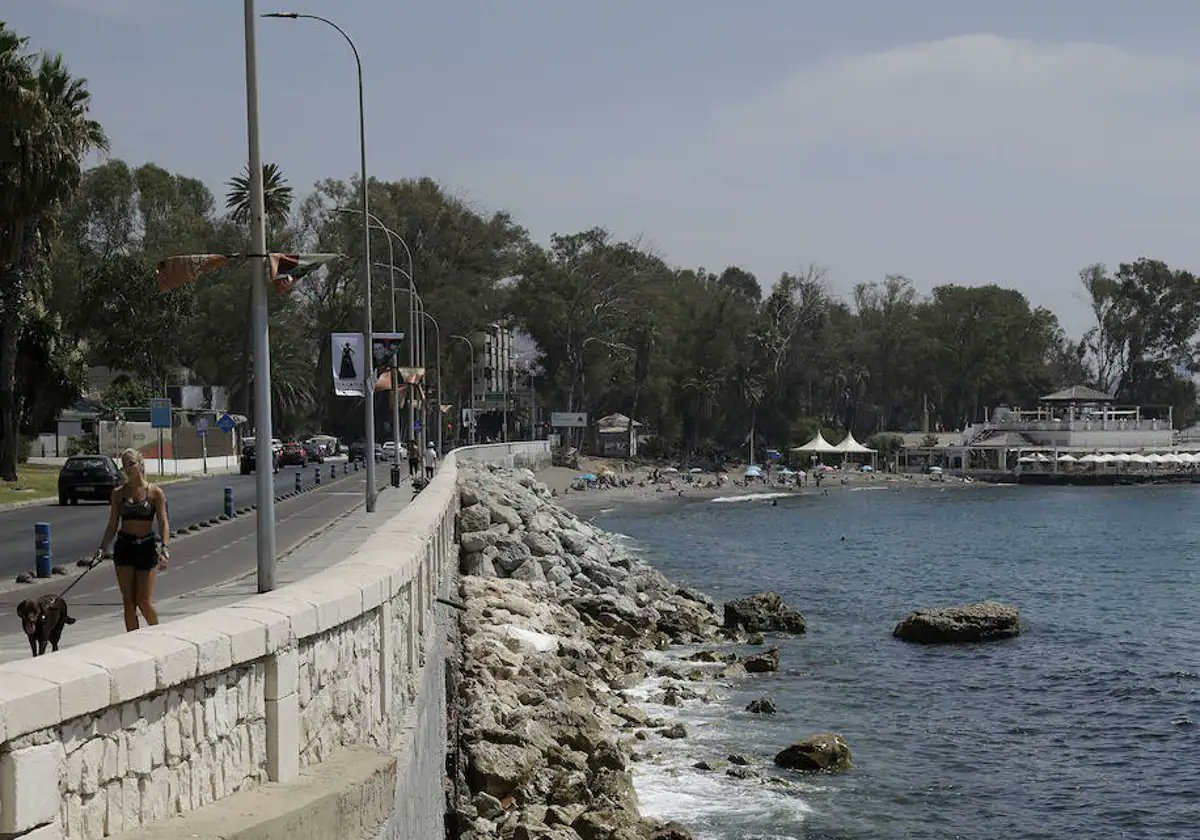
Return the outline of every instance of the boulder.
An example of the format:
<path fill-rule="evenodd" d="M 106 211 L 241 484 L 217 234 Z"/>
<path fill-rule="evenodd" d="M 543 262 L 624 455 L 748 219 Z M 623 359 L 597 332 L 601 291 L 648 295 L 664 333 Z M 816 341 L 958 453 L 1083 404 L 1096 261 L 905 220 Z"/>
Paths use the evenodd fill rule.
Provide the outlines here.
<path fill-rule="evenodd" d="M 490 522 L 495 523 L 503 523 L 514 529 L 518 528 L 522 526 L 522 521 L 519 513 L 513 508 L 503 504 L 492 502 L 487 505 L 490 517 Z"/>
<path fill-rule="evenodd" d="M 539 556 L 554 555 L 558 554 L 561 548 L 557 540 L 548 533 L 532 532 L 527 531 L 523 535 L 523 540 L 534 556 Z"/>
<path fill-rule="evenodd" d="M 780 767 L 808 772 L 839 772 L 852 768 L 850 748 L 843 737 L 835 733 L 820 733 L 789 746 L 775 756 L 775 764 Z"/>
<path fill-rule="evenodd" d="M 687 737 L 687 732 L 685 726 L 681 723 L 675 723 L 659 731 L 662 737 L 670 739 L 682 739 Z"/>
<path fill-rule="evenodd" d="M 459 495 L 461 507 L 466 508 L 477 504 L 481 498 L 481 493 L 479 488 L 475 485 L 462 482 L 459 486 Z"/>
<path fill-rule="evenodd" d="M 975 642 L 1017 636 L 1021 631 L 1019 611 L 1017 607 L 992 601 L 987 601 L 967 605 L 921 609 L 911 614 L 896 625 L 893 635 L 904 640 L 921 643 L 952 643 Z"/>
<path fill-rule="evenodd" d="M 753 595 L 727 602 L 724 606 L 724 627 L 732 629 L 741 628 L 749 632 L 775 631 L 801 634 L 806 632 L 806 622 L 802 615 L 785 604 L 778 593 L 768 592 Z"/>
<path fill-rule="evenodd" d="M 494 560 L 496 566 L 510 574 L 532 557 L 528 547 L 519 539 L 513 536 L 505 536 L 496 541 L 495 547 L 497 554 Z"/>
<path fill-rule="evenodd" d="M 776 713 L 777 709 L 776 703 L 772 698 L 764 696 L 764 697 L 753 700 L 745 707 L 747 711 L 756 714 L 772 714 Z"/>
<path fill-rule="evenodd" d="M 487 553 L 480 552 L 476 553 L 466 554 L 464 557 L 462 570 L 464 574 L 490 578 L 497 577 L 497 573 L 494 567 L 493 562 L 492 555 Z"/>
<path fill-rule="evenodd" d="M 533 771 L 534 755 L 528 747 L 481 741 L 468 746 L 468 778 L 473 790 L 485 792 L 500 800 L 516 791 L 529 777 Z"/>
<path fill-rule="evenodd" d="M 461 509 L 458 515 L 458 527 L 460 534 L 486 530 L 491 523 L 491 514 L 487 507 L 480 503 Z"/>
<path fill-rule="evenodd" d="M 750 673 L 760 673 L 778 671 L 780 662 L 779 648 L 771 648 L 761 653 L 755 654 L 745 658 L 742 663 L 746 671 Z"/>
<path fill-rule="evenodd" d="M 511 578 L 531 583 L 542 583 L 546 582 L 546 578 L 540 564 L 536 558 L 530 557 L 523 562 L 509 574 Z"/>
<path fill-rule="evenodd" d="M 687 829 L 678 823 L 674 822 L 670 822 L 651 831 L 649 835 L 649 840 L 694 840 L 694 835 Z"/>

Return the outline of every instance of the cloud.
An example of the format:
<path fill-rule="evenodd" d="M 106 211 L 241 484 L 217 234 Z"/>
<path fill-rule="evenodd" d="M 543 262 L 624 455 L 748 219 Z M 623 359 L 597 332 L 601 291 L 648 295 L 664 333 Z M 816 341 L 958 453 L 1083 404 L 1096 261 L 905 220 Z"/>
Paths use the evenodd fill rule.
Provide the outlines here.
<path fill-rule="evenodd" d="M 836 59 L 801 69 L 782 85 L 751 101 L 720 110 L 711 152 L 722 158 L 767 163 L 802 151 L 835 148 L 850 152 L 918 155 L 988 163 L 1113 184 L 1143 184 L 1149 178 L 1165 178 L 1173 191 L 1195 188 L 1194 139 L 1200 126 L 1200 61 L 1140 53 L 1105 45 L 1086 43 L 1046 44 L 979 33 L 904 46 L 885 51 Z"/>

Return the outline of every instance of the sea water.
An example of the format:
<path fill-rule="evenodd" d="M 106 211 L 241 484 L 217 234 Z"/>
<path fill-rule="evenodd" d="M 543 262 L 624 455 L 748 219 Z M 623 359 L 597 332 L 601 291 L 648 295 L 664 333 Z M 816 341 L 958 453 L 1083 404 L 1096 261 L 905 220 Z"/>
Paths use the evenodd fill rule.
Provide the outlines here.
<path fill-rule="evenodd" d="M 839 489 L 758 503 L 722 504 L 690 499 L 622 508 L 599 516 L 597 524 L 625 535 L 659 570 L 720 600 L 765 590 L 778 591 L 809 620 L 807 635 L 767 639 L 783 651 L 780 672 L 711 685 L 711 699 L 651 711 L 684 722 L 690 736 L 678 741 L 656 738 L 641 744 L 634 777 L 645 813 L 683 822 L 704 840 L 781 840 L 785 838 L 1200 838 L 1200 485 L 1113 488 L 943 487 L 931 484 L 891 492 L 855 493 Z M 1016 639 L 974 645 L 922 646 L 895 640 L 891 629 L 912 609 L 990 599 L 1018 605 L 1027 631 Z M 789 743 L 824 730 L 842 734 L 852 747 L 854 768 L 845 774 L 806 776 L 773 769 L 771 757 Z M 744 780 L 690 766 L 699 760 L 724 759 L 730 752 L 745 755 L 766 778 Z M 744 712 L 748 700 L 771 695 L 780 709 L 773 717 Z M 652 681 L 640 689 L 648 701 L 657 695 Z"/>

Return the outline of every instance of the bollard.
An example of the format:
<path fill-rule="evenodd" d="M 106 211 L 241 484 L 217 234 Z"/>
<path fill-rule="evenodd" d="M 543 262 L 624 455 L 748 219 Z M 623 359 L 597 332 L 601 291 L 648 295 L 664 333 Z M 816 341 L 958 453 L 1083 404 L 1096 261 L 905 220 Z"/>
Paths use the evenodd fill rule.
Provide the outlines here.
<path fill-rule="evenodd" d="M 302 477 L 301 473 L 298 469 L 294 476 L 295 478 L 294 488 L 297 493 L 302 492 Z"/>
<path fill-rule="evenodd" d="M 399 487 L 401 482 L 401 474 L 399 464 L 393 464 L 390 469 L 390 481 L 392 487 Z"/>
<path fill-rule="evenodd" d="M 34 525 L 35 539 L 35 558 L 36 576 L 41 577 L 50 577 L 52 565 L 51 538 L 51 527 L 49 522 L 39 522 Z"/>
<path fill-rule="evenodd" d="M 349 467 L 348 462 L 343 462 L 343 475 L 344 477 L 348 475 L 349 471 Z"/>
<path fill-rule="evenodd" d="M 234 510 L 233 491 L 233 487 L 224 487 L 224 515 L 229 518 L 233 518 L 235 514 Z"/>
<path fill-rule="evenodd" d="M 321 483 L 321 470 L 319 466 L 314 468 L 315 485 L 319 486 Z"/>
<path fill-rule="evenodd" d="M 330 482 L 334 481 L 336 478 L 336 465 L 331 464 L 329 468 L 330 476 Z"/>

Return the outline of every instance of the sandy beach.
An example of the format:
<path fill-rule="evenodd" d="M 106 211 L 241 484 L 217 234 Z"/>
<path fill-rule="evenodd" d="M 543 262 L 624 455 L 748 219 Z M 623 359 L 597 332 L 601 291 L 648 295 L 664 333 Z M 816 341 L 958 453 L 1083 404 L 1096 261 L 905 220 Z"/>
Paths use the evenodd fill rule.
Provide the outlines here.
<path fill-rule="evenodd" d="M 810 476 L 807 486 L 797 487 L 791 482 L 785 485 L 774 480 L 767 484 L 754 479 L 746 482 L 740 478 L 745 465 L 734 467 L 727 473 L 717 474 L 710 472 L 689 475 L 680 473 L 662 474 L 664 466 L 635 466 L 616 460 L 581 457 L 578 468 L 550 467 L 537 473 L 537 477 L 555 492 L 559 504 L 577 514 L 595 514 L 605 509 L 632 503 L 670 502 L 680 499 L 731 499 L 760 495 L 766 499 L 793 496 L 819 495 L 865 488 L 898 490 L 906 488 L 941 489 L 981 486 L 980 482 L 966 481 L 953 475 L 934 482 L 929 475 L 828 471 L 818 488 Z M 609 470 L 619 478 L 630 481 L 629 486 L 599 487 L 583 490 L 575 489 L 578 475 L 589 473 L 597 474 Z M 652 481 L 652 475 L 657 468 L 660 477 L 658 482 Z"/>

